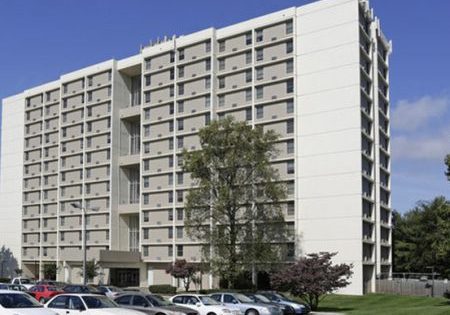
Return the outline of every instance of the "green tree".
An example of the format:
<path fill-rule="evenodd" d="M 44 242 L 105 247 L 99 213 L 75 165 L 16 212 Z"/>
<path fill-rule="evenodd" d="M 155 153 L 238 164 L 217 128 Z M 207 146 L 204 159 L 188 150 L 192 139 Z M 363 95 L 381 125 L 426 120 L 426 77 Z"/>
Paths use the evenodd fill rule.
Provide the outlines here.
<path fill-rule="evenodd" d="M 44 277 L 45 279 L 50 280 L 56 280 L 57 268 L 56 264 L 45 264 L 43 269 Z"/>
<path fill-rule="evenodd" d="M 445 175 L 446 175 L 448 180 L 450 181 L 450 154 L 447 154 L 445 158 L 445 164 L 447 169 L 446 170 Z"/>
<path fill-rule="evenodd" d="M 426 266 L 435 266 L 435 270 L 444 277 L 450 277 L 450 202 L 443 197 L 438 197 L 429 202 L 419 202 L 416 207 L 402 215 L 395 214 L 393 235 L 394 245 L 394 260 L 395 272 L 427 272 Z"/>
<path fill-rule="evenodd" d="M 278 174 L 271 165 L 271 160 L 276 154 L 275 142 L 279 137 L 272 131 L 264 132 L 262 128 L 253 128 L 244 122 L 237 122 L 231 117 L 227 117 L 201 129 L 199 133 L 201 149 L 197 151 L 184 152 L 184 171 L 189 172 L 197 187 L 190 190 L 186 198 L 185 207 L 186 216 L 185 221 L 188 235 L 204 244 L 202 252 L 204 261 L 208 263 L 213 274 L 219 275 L 228 283 L 228 287 L 233 288 L 238 275 L 245 271 L 267 270 L 271 264 L 279 261 L 281 254 L 280 249 L 287 239 L 284 218 L 281 210 L 280 201 L 285 198 L 285 186 L 279 182 Z"/>
<path fill-rule="evenodd" d="M 99 273 L 100 265 L 93 259 L 91 260 L 86 262 L 86 276 L 87 280 L 93 280 L 97 275 L 98 277 Z M 83 270 L 81 270 L 80 273 L 81 276 L 83 276 Z"/>

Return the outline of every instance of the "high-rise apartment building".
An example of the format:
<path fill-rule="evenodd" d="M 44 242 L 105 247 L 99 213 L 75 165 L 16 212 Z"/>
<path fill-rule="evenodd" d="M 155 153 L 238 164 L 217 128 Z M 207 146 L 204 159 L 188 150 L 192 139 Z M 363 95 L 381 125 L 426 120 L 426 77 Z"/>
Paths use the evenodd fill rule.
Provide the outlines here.
<path fill-rule="evenodd" d="M 195 33 L 164 40 L 142 48 L 139 54 L 122 60 L 111 60 L 63 75 L 57 80 L 28 90 L 3 100 L 0 211 L 7 244 L 15 251 L 27 276 L 42 278 L 45 264 L 57 263 L 59 280 L 76 282 L 81 280 L 82 237 L 80 205 L 86 208 L 88 259 L 95 259 L 101 267 L 99 280 L 121 285 L 139 285 L 175 283 L 165 272 L 167 264 L 179 258 L 200 262 L 200 246 L 186 235 L 183 225 L 183 204 L 186 193 L 196 183 L 182 171 L 182 149 L 199 150 L 198 131 L 212 120 L 231 115 L 252 125 L 274 130 L 280 134 L 278 155 L 272 162 L 288 189 L 288 197 L 283 204 L 286 220 L 296 236 L 289 259 L 306 253 L 324 251 L 339 252 L 334 261 L 354 264 L 352 283 L 344 292 L 358 294 L 374 291 L 374 279 L 379 273 L 391 273 L 391 239 L 388 57 L 392 48 L 366 0 L 323 0 L 299 7 L 291 8 L 220 29 L 211 28 Z M 217 279 L 204 275 L 203 289 L 216 285 Z"/>

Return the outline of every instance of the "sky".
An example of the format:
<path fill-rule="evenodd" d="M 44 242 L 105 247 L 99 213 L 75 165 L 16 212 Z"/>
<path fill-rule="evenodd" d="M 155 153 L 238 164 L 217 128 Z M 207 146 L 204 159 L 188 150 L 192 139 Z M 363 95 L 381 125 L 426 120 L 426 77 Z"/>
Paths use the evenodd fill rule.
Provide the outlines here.
<path fill-rule="evenodd" d="M 312 2 L 303 0 L 192 0 L 186 1 L 174 0 L 0 0 L 0 99 L 36 85 L 57 79 L 62 74 L 112 58 L 119 59 L 138 53 L 140 45 L 158 37 L 187 34 L 213 26 L 219 28 L 275 11 Z M 383 31 L 393 42 L 393 52 L 390 62 L 391 108 L 392 188 L 392 204 L 394 209 L 403 212 L 413 207 L 420 200 L 430 200 L 436 196 L 443 195 L 450 199 L 450 184 L 444 176 L 444 155 L 450 151 L 450 1 L 442 0 L 413 1 L 409 0 L 372 0 L 371 5 L 382 24 Z"/>

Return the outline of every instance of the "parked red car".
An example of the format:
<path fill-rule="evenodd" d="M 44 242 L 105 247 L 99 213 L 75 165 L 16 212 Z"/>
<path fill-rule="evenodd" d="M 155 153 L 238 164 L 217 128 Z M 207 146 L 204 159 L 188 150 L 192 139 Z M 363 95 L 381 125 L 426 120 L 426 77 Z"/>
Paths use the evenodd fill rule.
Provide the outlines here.
<path fill-rule="evenodd" d="M 65 293 L 63 291 L 55 286 L 49 285 L 37 285 L 32 287 L 31 287 L 28 292 L 31 295 L 42 304 L 43 304 L 49 300 L 56 295 L 63 293 Z"/>

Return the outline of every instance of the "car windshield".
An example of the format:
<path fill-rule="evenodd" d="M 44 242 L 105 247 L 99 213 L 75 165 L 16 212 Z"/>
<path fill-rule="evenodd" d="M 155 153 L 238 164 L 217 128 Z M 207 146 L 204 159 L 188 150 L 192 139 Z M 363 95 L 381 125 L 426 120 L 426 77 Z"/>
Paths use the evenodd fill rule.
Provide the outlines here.
<path fill-rule="evenodd" d="M 270 303 L 271 301 L 266 297 L 262 295 L 258 294 L 254 295 L 256 297 L 256 299 L 265 303 Z"/>
<path fill-rule="evenodd" d="M 99 292 L 99 289 L 96 287 L 89 285 L 87 287 L 89 291 L 94 292 Z"/>
<path fill-rule="evenodd" d="M 105 296 L 83 296 L 82 298 L 89 309 L 93 309 L 112 308 L 117 308 L 119 304 L 117 304 Z"/>
<path fill-rule="evenodd" d="M 0 294 L 0 305 L 5 308 L 9 309 L 22 308 L 39 308 L 43 307 L 42 305 L 38 303 L 39 302 L 27 294 L 11 293 L 6 293 L 4 294 Z"/>
<path fill-rule="evenodd" d="M 123 292 L 123 290 L 119 288 L 114 286 L 109 286 L 111 287 L 108 287 L 111 292 Z"/>
<path fill-rule="evenodd" d="M 34 284 L 34 282 L 33 282 L 29 279 L 22 278 L 21 281 L 20 279 L 21 284 Z"/>
<path fill-rule="evenodd" d="M 220 305 L 220 303 L 213 299 L 207 296 L 199 296 L 199 298 L 204 305 Z"/>
<path fill-rule="evenodd" d="M 242 303 L 253 303 L 253 301 L 248 297 L 242 294 L 237 293 L 233 295 L 235 296 L 234 297 L 240 301 Z"/>
<path fill-rule="evenodd" d="M 174 304 L 165 300 L 158 296 L 154 295 L 146 295 L 147 299 L 155 306 L 169 306 Z"/>
<path fill-rule="evenodd" d="M 274 296 L 279 299 L 283 299 L 281 300 L 287 299 L 287 297 L 280 293 L 275 293 Z"/>

